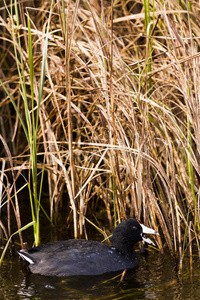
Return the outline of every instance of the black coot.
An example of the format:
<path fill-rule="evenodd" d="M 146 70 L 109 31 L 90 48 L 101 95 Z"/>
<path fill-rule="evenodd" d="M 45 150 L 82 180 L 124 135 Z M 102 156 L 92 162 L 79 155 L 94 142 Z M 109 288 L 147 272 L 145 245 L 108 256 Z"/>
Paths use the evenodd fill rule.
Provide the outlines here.
<path fill-rule="evenodd" d="M 134 244 L 139 241 L 144 240 L 149 243 L 153 243 L 150 239 L 146 239 L 143 237 L 143 233 L 158 234 L 156 231 L 138 223 L 138 221 L 134 219 L 127 219 L 118 225 L 114 230 L 111 239 L 111 247 L 96 241 L 76 240 L 71 240 L 52 242 L 27 250 L 22 250 L 18 253 L 27 264 L 30 271 L 33 273 L 50 276 L 63 276 L 86 275 L 98 275 L 111 272 L 120 271 L 126 269 L 131 269 L 138 266 L 139 262 L 136 252 L 133 249 Z"/>

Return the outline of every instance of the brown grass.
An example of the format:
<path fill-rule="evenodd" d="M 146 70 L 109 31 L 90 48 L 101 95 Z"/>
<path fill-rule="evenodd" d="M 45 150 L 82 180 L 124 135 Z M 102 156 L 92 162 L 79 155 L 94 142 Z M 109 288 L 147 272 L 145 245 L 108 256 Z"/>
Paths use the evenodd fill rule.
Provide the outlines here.
<path fill-rule="evenodd" d="M 192 256 L 191 243 L 199 244 L 199 162 L 200 144 L 199 101 L 200 89 L 199 58 L 200 36 L 198 11 L 198 2 L 191 2 L 191 13 L 188 7 L 181 7 L 179 1 L 165 1 L 164 5 L 157 1 L 151 11 L 151 22 L 147 25 L 148 34 L 144 25 L 145 17 L 142 2 L 118 0 L 113 2 L 113 10 L 108 1 L 55 1 L 51 21 L 44 93 L 39 116 L 40 124 L 38 135 L 38 156 L 44 155 L 50 202 L 50 215 L 53 219 L 53 210 L 58 214 L 63 190 L 68 189 L 69 201 L 63 200 L 65 205 L 70 206 L 73 212 L 74 232 L 75 237 L 84 235 L 86 213 L 92 209 L 94 216 L 101 202 L 104 206 L 110 226 L 114 227 L 114 221 L 119 222 L 124 218 L 135 217 L 158 230 L 163 238 L 157 238 L 157 244 L 160 249 L 168 247 L 172 253 L 179 254 L 180 262 L 188 245 Z M 0 108 L 1 134 L 11 151 L 13 166 L 5 146 L 1 149 L 2 173 L 5 179 L 10 169 L 22 172 L 22 168 L 31 168 L 27 154 L 27 145 L 23 140 L 22 128 L 9 100 L 2 88 Z M 0 20 L 1 40 L 1 78 L 14 100 L 23 117 L 24 110 L 13 50 L 13 42 L 6 13 L 2 7 Z M 35 11 L 33 1 L 26 1 L 20 5 L 21 16 L 28 12 L 31 17 L 36 91 L 38 87 L 42 48 L 49 7 L 46 0 Z M 22 37 L 24 62 L 28 61 L 26 18 L 21 18 L 21 27 L 14 30 L 20 30 Z M 30 94 L 30 81 L 28 64 L 25 66 L 27 90 Z M 2 200 L 9 204 L 9 193 L 4 183 L 7 193 Z M 16 173 L 12 173 L 12 182 L 16 181 Z M 35 105 L 37 105 L 37 92 L 35 92 Z M 38 172 L 43 164 L 38 163 Z M 3 160 L 7 162 L 5 171 Z"/>

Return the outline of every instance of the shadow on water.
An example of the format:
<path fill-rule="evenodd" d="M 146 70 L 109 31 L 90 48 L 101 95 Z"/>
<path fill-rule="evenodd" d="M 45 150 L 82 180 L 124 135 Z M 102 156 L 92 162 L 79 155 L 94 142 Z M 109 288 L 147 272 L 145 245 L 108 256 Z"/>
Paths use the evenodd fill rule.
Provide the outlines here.
<path fill-rule="evenodd" d="M 22 271 L 21 266 L 17 258 L 7 261 L 5 260 L 1 269 L 0 278 L 0 282 L 1 290 L 0 299 L 51 299 L 139 299 L 200 299 L 199 268 L 197 264 L 192 278 L 189 272 L 186 268 L 181 278 L 177 277 L 177 272 L 175 264 L 170 255 L 161 255 L 152 251 L 149 255 L 148 261 L 140 256 L 140 265 L 137 269 L 127 272 L 125 279 L 121 283 L 119 274 L 115 273 L 98 276 L 82 276 L 64 277 L 60 278 L 56 277 L 48 277 L 39 275 L 31 274 L 24 275 Z"/>

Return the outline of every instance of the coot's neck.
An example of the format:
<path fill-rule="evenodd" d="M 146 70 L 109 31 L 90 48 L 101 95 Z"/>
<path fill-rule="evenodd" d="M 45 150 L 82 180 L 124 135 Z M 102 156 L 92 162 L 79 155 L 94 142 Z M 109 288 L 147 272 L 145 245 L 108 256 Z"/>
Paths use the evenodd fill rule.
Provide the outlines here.
<path fill-rule="evenodd" d="M 134 252 L 133 245 L 134 245 L 130 240 L 122 239 L 120 240 L 112 236 L 111 241 L 112 248 L 113 248 L 118 252 L 128 258 L 130 258 L 134 256 L 135 254 L 135 250 Z"/>

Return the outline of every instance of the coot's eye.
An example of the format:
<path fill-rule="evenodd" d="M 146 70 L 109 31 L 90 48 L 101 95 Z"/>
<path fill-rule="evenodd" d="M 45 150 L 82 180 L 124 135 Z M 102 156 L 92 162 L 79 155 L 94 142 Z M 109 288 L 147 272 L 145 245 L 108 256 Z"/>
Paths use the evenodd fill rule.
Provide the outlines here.
<path fill-rule="evenodd" d="M 134 226 L 131 228 L 136 231 L 138 229 L 136 228 L 138 227 Z"/>

